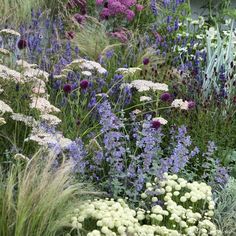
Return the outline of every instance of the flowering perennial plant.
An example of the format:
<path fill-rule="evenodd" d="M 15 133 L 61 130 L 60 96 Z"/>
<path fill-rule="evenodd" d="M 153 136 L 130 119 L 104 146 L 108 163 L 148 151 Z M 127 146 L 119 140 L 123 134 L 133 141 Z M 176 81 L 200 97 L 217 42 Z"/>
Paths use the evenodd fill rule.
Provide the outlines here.
<path fill-rule="evenodd" d="M 182 235 L 191 236 L 197 235 L 206 236 L 206 235 L 217 236 L 222 235 L 212 221 L 215 204 L 212 198 L 211 188 L 204 183 L 200 183 L 196 182 L 190 183 L 176 175 L 169 175 L 165 173 L 163 180 L 152 183 L 147 183 L 147 190 L 141 196 L 145 203 L 146 209 L 139 208 L 135 210 L 130 209 L 123 199 L 116 201 L 113 199 L 100 199 L 93 201 L 90 200 L 80 207 L 74 210 L 69 219 L 72 227 L 80 231 L 86 231 L 87 235 L 93 236 L 100 235 L 115 235 L 119 236 L 132 235 L 150 235 L 162 235 L 174 235 L 178 236 Z"/>

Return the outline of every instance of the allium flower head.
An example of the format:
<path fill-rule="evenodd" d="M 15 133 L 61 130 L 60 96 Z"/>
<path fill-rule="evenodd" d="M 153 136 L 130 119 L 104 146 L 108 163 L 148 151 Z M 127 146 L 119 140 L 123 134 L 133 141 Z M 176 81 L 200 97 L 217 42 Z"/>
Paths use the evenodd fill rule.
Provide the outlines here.
<path fill-rule="evenodd" d="M 151 121 L 151 127 L 155 129 L 159 129 L 161 125 L 161 122 L 159 120 L 155 120 L 155 119 Z"/>
<path fill-rule="evenodd" d="M 161 100 L 167 102 L 165 101 L 170 101 L 171 97 L 170 93 L 163 93 L 160 97 Z"/>
<path fill-rule="evenodd" d="M 149 58 L 144 58 L 143 60 L 143 64 L 146 65 L 148 65 L 150 61 Z"/>
<path fill-rule="evenodd" d="M 20 39 L 17 44 L 17 47 L 21 50 L 27 47 L 27 41 L 24 39 Z"/>
<path fill-rule="evenodd" d="M 135 16 L 135 13 L 131 10 L 128 9 L 126 12 L 126 17 L 128 21 L 132 21 Z"/>
<path fill-rule="evenodd" d="M 87 88 L 89 84 L 88 80 L 82 80 L 80 83 L 80 87 L 83 89 L 87 89 Z"/>
<path fill-rule="evenodd" d="M 64 92 L 66 93 L 70 93 L 72 90 L 72 86 L 69 84 L 65 84 L 63 88 Z"/>

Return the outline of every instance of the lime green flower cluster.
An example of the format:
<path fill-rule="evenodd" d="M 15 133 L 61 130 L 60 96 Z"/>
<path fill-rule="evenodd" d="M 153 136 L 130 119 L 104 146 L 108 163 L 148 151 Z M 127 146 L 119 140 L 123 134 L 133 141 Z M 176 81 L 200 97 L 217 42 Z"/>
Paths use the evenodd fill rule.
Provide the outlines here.
<path fill-rule="evenodd" d="M 211 221 L 214 214 L 214 203 L 212 199 L 211 187 L 203 183 L 194 182 L 190 183 L 176 175 L 171 175 L 165 174 L 165 179 L 161 181 L 155 181 L 155 183 L 147 183 L 147 189 L 141 196 L 146 207 L 149 206 L 149 210 L 144 210 L 142 207 L 135 210 L 129 208 L 129 207 L 122 198 L 117 201 L 113 199 L 101 199 L 92 201 L 90 200 L 76 209 L 70 218 L 70 222 L 73 228 L 81 232 L 86 231 L 88 236 L 128 236 L 126 235 L 134 236 L 138 235 L 147 236 L 155 235 L 164 236 L 194 236 L 198 235 L 205 236 L 218 236 L 222 234 Z M 157 203 L 162 202 L 161 205 Z"/>

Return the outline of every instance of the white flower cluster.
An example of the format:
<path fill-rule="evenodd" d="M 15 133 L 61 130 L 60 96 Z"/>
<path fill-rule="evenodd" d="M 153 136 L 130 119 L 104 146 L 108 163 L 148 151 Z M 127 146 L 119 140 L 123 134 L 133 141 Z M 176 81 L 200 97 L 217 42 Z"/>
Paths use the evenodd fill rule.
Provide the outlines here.
<path fill-rule="evenodd" d="M 21 88 L 25 85 L 30 86 L 31 90 L 29 93 L 31 99 L 31 103 L 29 104 L 29 108 L 33 109 L 34 108 L 40 112 L 39 119 L 34 119 L 34 117 L 25 115 L 26 114 L 14 113 L 13 111 L 6 103 L 0 100 L 0 115 L 8 112 L 12 113 L 10 117 L 13 121 L 22 122 L 29 127 L 31 127 L 31 132 L 29 136 L 24 141 L 33 141 L 37 142 L 41 146 L 47 147 L 52 144 L 59 146 L 61 150 L 66 149 L 70 145 L 72 141 L 64 137 L 62 133 L 56 131 L 51 133 L 47 132 L 42 128 L 41 123 L 54 127 L 62 121 L 58 117 L 50 113 L 60 112 L 60 110 L 51 104 L 48 100 L 49 96 L 46 91 L 46 83 L 48 79 L 49 74 L 42 70 L 38 69 L 36 64 L 29 64 L 27 61 L 19 60 L 15 63 L 21 72 L 16 71 L 9 68 L 4 65 L 0 65 L 0 78 L 4 78 L 4 82 L 12 81 L 10 82 L 21 83 Z M 5 119 L 1 117 L 1 122 L 2 124 L 6 123 Z"/>
<path fill-rule="evenodd" d="M 107 72 L 108 71 L 104 68 L 98 63 L 94 61 L 87 60 L 82 58 L 72 61 L 70 64 L 69 63 L 63 71 L 66 72 L 69 70 L 74 70 L 78 69 L 82 70 L 82 73 L 87 76 L 90 76 L 90 73 L 94 71 L 100 74 L 106 74 Z"/>
<path fill-rule="evenodd" d="M 5 56 L 10 55 L 10 51 L 6 50 L 8 49 L 0 48 L 0 56 L 1 54 Z"/>
<path fill-rule="evenodd" d="M 134 80 L 130 83 L 131 87 L 132 87 L 136 88 L 139 92 L 143 92 L 151 90 L 156 91 L 168 91 L 168 85 L 163 83 L 155 83 L 151 81 L 145 80 Z"/>
<path fill-rule="evenodd" d="M 33 141 L 35 142 L 39 145 L 44 147 L 48 147 L 50 145 L 54 146 L 58 146 L 61 150 L 65 150 L 66 149 L 71 145 L 72 141 L 69 139 L 64 137 L 62 133 L 58 132 L 53 132 L 51 133 L 47 132 L 39 126 L 36 126 L 35 128 L 34 126 L 28 138 L 25 139 L 26 143 L 28 141 Z"/>
<path fill-rule="evenodd" d="M 141 196 L 142 200 L 150 210 L 145 210 L 139 207 L 136 211 L 129 208 L 122 198 L 117 201 L 113 199 L 102 199 L 93 201 L 89 200 L 75 210 L 70 217 L 70 222 L 73 228 L 80 230 L 87 231 L 87 235 L 92 236 L 128 236 L 126 235 L 135 236 L 185 236 L 220 236 L 222 234 L 211 221 L 215 204 L 212 197 L 211 187 L 203 183 L 194 182 L 190 183 L 176 175 L 169 175 L 165 173 L 164 179 L 160 181 L 156 178 L 154 183 L 146 183 L 147 190 Z M 160 205 L 156 203 L 160 201 L 164 203 Z M 90 225 L 89 222 L 95 222 Z"/>
<path fill-rule="evenodd" d="M 0 117 L 0 126 L 4 125 L 5 123 L 6 125 L 6 122 L 4 118 L 2 117 Z"/>
<path fill-rule="evenodd" d="M 135 236 L 153 236 L 157 235 L 164 236 L 179 236 L 183 235 L 176 230 L 169 229 L 164 226 L 154 225 L 140 224 L 139 220 L 145 219 L 144 210 L 139 209 L 137 212 L 129 208 L 127 204 L 121 199 L 114 201 L 114 199 L 104 199 L 106 200 L 99 199 L 101 200 L 90 201 L 92 200 L 87 201 L 83 205 L 76 209 L 74 211 L 70 217 L 70 221 L 71 225 L 74 229 L 86 231 L 88 236 L 128 236 L 126 235 Z M 91 226 L 88 228 L 86 228 L 86 224 Z M 89 222 L 96 222 L 92 224 L 89 224 Z"/>
<path fill-rule="evenodd" d="M 46 98 L 42 97 L 37 97 L 33 96 L 31 99 L 30 109 L 31 108 L 35 108 L 41 112 L 43 114 L 47 114 L 53 112 L 60 112 L 60 110 L 54 106 L 52 105 L 51 104 Z"/>
<path fill-rule="evenodd" d="M 16 82 L 21 82 L 21 74 L 18 72 L 7 67 L 8 66 L 2 65 L 0 63 L 0 78 L 4 80 L 8 80 Z"/>
<path fill-rule="evenodd" d="M 131 67 L 129 68 L 118 68 L 116 71 L 116 72 L 121 74 L 124 75 L 134 75 L 137 71 L 141 71 L 142 69 L 138 67 Z"/>
<path fill-rule="evenodd" d="M 153 206 L 150 213 L 146 213 L 145 219 L 150 221 L 153 224 L 159 225 L 163 222 L 168 225 L 171 229 L 175 229 L 183 235 L 195 236 L 199 235 L 204 236 L 217 236 L 221 235 L 221 232 L 217 230 L 216 226 L 212 223 L 211 219 L 214 214 L 214 207 L 215 205 L 212 196 L 211 187 L 203 183 L 194 182 L 190 183 L 176 175 L 172 175 L 164 174 L 164 180 L 158 182 L 156 178 L 156 183 L 147 183 L 146 185 L 147 189 L 141 196 L 146 203 L 155 203 L 159 201 L 163 201 L 163 206 L 157 205 Z M 155 194 L 149 194 L 150 192 Z"/>
<path fill-rule="evenodd" d="M 17 32 L 11 29 L 4 29 L 0 31 L 0 35 L 6 35 L 20 37 L 20 33 Z"/>
<path fill-rule="evenodd" d="M 188 110 L 189 108 L 189 102 L 187 101 L 183 101 L 183 99 L 175 99 L 171 104 L 172 107 L 176 108 L 180 108 L 182 110 Z"/>
<path fill-rule="evenodd" d="M 21 59 L 22 60 L 17 60 L 16 63 L 17 66 L 24 69 L 37 68 L 38 68 L 38 65 L 36 64 L 31 64 Z"/>
<path fill-rule="evenodd" d="M 140 98 L 140 102 L 149 101 L 153 100 L 152 99 L 151 97 L 145 96 L 141 96 Z"/>
<path fill-rule="evenodd" d="M 14 113 L 11 115 L 11 119 L 15 121 L 22 122 L 26 125 L 30 127 L 35 127 L 33 126 L 37 125 L 37 121 L 31 116 L 29 116 L 19 113 Z"/>
<path fill-rule="evenodd" d="M 161 117 L 156 117 L 151 120 L 153 121 L 158 121 L 161 123 L 159 124 L 165 125 L 169 122 L 165 119 Z"/>
<path fill-rule="evenodd" d="M 0 100 L 0 113 L 3 114 L 7 112 L 12 113 L 13 113 L 13 111 L 11 107 L 4 102 L 5 101 Z"/>

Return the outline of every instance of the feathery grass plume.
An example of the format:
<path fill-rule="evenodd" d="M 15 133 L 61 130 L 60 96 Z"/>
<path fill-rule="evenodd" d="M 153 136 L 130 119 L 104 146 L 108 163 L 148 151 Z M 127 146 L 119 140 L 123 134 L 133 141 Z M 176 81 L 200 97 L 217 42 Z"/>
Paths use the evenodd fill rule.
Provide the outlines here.
<path fill-rule="evenodd" d="M 232 178 L 231 178 L 228 183 L 222 191 L 217 195 L 217 199 L 215 213 L 215 220 L 218 226 L 221 230 L 225 236 L 232 236 L 236 235 L 236 223 L 235 225 L 236 219 L 236 179 Z"/>
<path fill-rule="evenodd" d="M 67 13 L 64 4 L 63 0 L 52 1 L 50 0 L 0 0 L 0 25 L 2 24 L 9 23 L 13 25 L 14 26 L 18 25 L 18 26 L 22 23 L 29 20 L 31 18 L 31 14 L 32 8 L 34 11 L 38 11 L 40 9 L 45 10 L 43 9 L 49 10 L 51 14 L 49 15 L 54 16 L 60 13 L 60 15 L 64 15 Z"/>
<path fill-rule="evenodd" d="M 0 0 L 0 22 L 3 23 L 9 22 L 17 24 L 18 23 L 22 22 L 27 19 L 31 16 L 31 9 L 34 9 L 39 6 L 39 0 Z"/>
<path fill-rule="evenodd" d="M 78 28 L 76 36 L 74 42 L 77 43 L 80 50 L 83 54 L 96 61 L 104 50 L 110 46 L 110 41 L 108 36 L 104 25 L 98 22 L 95 18 L 87 16 L 86 21 L 82 24 L 77 24 Z"/>
<path fill-rule="evenodd" d="M 55 156 L 52 154 L 46 155 L 45 152 L 40 151 L 30 160 L 22 160 L 13 165 L 5 176 L 1 173 L 0 180 L 0 235 L 3 236 L 39 236 L 46 235 L 44 236 L 60 235 L 65 225 L 68 225 L 66 221 L 65 216 L 74 208 L 75 204 L 78 205 L 83 195 L 84 199 L 90 192 L 82 192 L 87 188 L 81 184 L 74 184 L 72 175 L 71 174 L 72 165 L 69 161 L 64 161 L 60 164 L 55 165 L 56 161 Z M 27 162 L 24 165 L 22 161 Z"/>

